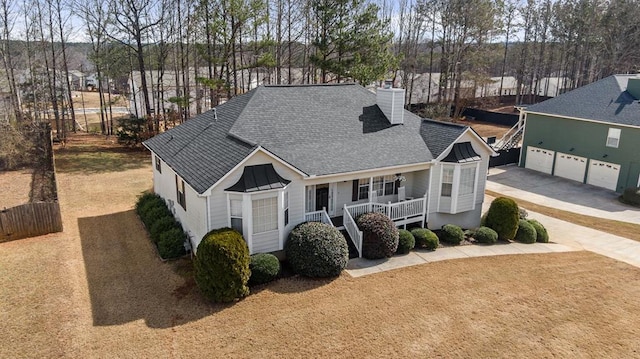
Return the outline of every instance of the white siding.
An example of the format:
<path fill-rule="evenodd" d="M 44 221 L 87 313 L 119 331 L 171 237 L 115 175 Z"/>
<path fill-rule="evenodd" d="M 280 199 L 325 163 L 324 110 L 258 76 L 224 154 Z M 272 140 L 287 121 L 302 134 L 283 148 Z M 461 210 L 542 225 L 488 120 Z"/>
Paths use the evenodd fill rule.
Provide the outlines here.
<path fill-rule="evenodd" d="M 206 197 L 200 197 L 185 181 L 186 212 L 177 202 L 177 196 L 175 176 L 175 172 L 165 163 L 161 160 L 161 168 L 162 174 L 158 172 L 155 166 L 155 154 L 152 158 L 152 162 L 154 177 L 154 192 L 159 195 L 164 199 L 176 218 L 181 224 L 186 233 L 189 234 L 195 249 L 203 236 L 207 233 L 206 222 Z"/>
<path fill-rule="evenodd" d="M 479 154 L 482 158 L 476 172 L 477 184 L 475 196 L 460 196 L 458 199 L 458 208 L 473 208 L 472 202 L 475 201 L 475 209 L 455 214 L 441 213 L 451 211 L 451 198 L 440 198 L 441 176 L 442 167 L 440 163 L 432 168 L 431 181 L 431 191 L 429 195 L 428 216 L 428 227 L 432 229 L 438 229 L 445 224 L 455 224 L 465 228 L 473 228 L 478 226 L 480 222 L 481 210 L 484 199 L 490 154 L 489 149 L 475 136 L 467 131 L 458 141 L 459 143 L 466 142 L 471 142 L 474 151 Z"/>
<path fill-rule="evenodd" d="M 301 175 L 291 169 L 263 152 L 258 151 L 250 158 L 246 161 L 242 167 L 238 168 L 230 174 L 212 190 L 209 201 L 209 214 L 210 226 L 209 230 L 230 226 L 228 212 L 227 194 L 224 190 L 237 182 L 243 174 L 244 166 L 248 166 L 271 163 L 278 174 L 291 182 L 287 187 L 289 194 L 289 223 L 285 228 L 283 232 L 284 240 L 292 228 L 304 220 L 304 185 L 301 179 Z M 266 240 L 262 233 L 257 235 L 253 235 L 252 240 L 255 253 L 257 248 L 261 248 L 268 245 L 264 243 Z M 278 235 L 276 231 L 276 239 Z"/>
<path fill-rule="evenodd" d="M 429 184 L 429 170 L 423 170 L 404 175 L 407 176 L 407 194 L 415 198 L 423 197 L 427 193 Z"/>
<path fill-rule="evenodd" d="M 262 253 L 278 251 L 278 240 L 279 232 L 277 231 L 273 231 L 256 234 L 253 234 L 252 239 L 253 249 L 252 253 Z"/>

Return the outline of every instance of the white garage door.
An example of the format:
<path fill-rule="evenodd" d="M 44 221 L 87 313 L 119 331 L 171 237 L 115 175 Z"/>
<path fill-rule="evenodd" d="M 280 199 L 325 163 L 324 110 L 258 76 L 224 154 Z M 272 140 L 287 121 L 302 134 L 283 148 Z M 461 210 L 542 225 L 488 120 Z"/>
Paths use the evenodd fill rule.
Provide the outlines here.
<path fill-rule="evenodd" d="M 554 175 L 583 183 L 587 164 L 587 158 L 576 156 L 569 154 L 557 152 L 556 159 L 554 171 Z"/>
<path fill-rule="evenodd" d="M 616 164 L 599 161 L 591 159 L 590 162 L 588 174 L 587 183 L 612 190 L 616 190 L 620 168 L 620 166 Z"/>
<path fill-rule="evenodd" d="M 525 163 L 525 167 L 534 170 L 545 173 L 550 174 L 552 173 L 553 164 L 553 160 L 555 152 L 535 147 L 529 146 L 527 148 L 527 154 Z"/>

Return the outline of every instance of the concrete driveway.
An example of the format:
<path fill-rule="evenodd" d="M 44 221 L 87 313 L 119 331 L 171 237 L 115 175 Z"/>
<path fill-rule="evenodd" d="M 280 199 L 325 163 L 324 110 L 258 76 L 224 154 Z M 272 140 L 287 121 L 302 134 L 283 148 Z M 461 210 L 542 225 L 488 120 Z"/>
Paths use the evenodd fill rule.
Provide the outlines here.
<path fill-rule="evenodd" d="M 640 223 L 640 209 L 620 203 L 615 192 L 514 166 L 491 168 L 486 188 L 495 192 L 542 205 L 580 214 L 635 223 Z M 551 241 L 578 249 L 584 249 L 640 267 L 640 242 L 581 226 L 537 213 L 529 211 L 529 218 L 534 218 L 543 223 L 549 232 Z M 493 198 L 489 196 L 485 196 L 483 211 L 487 210 Z"/>
<path fill-rule="evenodd" d="M 545 174 L 516 166 L 504 166 L 490 169 L 486 188 L 492 191 L 538 204 L 575 213 L 633 223 L 640 223 L 640 209 L 632 206 L 625 205 L 618 201 L 619 194 L 609 190 Z"/>

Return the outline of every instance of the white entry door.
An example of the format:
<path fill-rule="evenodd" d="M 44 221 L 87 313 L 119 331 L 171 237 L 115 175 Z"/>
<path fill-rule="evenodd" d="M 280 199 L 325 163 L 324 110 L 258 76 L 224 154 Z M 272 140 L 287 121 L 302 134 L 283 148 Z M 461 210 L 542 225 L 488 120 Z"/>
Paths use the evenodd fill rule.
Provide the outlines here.
<path fill-rule="evenodd" d="M 586 183 L 616 191 L 620 169 L 620 166 L 616 164 L 591 159 L 590 162 L 587 180 Z"/>
<path fill-rule="evenodd" d="M 586 169 L 587 162 L 587 158 L 577 156 L 569 154 L 557 152 L 556 157 L 554 172 L 554 175 L 583 183 Z"/>
<path fill-rule="evenodd" d="M 552 173 L 553 165 L 554 153 L 556 152 L 536 147 L 528 146 L 527 149 L 527 154 L 525 164 L 526 168 L 545 173 L 550 174 Z"/>

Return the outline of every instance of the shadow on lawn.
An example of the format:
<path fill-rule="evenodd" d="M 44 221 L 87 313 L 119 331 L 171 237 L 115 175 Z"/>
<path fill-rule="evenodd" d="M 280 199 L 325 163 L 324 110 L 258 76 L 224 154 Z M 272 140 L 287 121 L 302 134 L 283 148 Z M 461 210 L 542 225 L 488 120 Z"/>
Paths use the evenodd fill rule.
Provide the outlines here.
<path fill-rule="evenodd" d="M 66 173 L 78 173 L 91 174 L 109 172 L 117 172 L 141 168 L 149 165 L 150 159 L 148 151 L 140 150 L 133 150 L 122 147 L 84 146 L 75 145 L 67 148 L 57 150 L 55 159 L 56 171 Z"/>
<path fill-rule="evenodd" d="M 143 319 L 150 328 L 168 328 L 200 319 L 231 306 L 209 304 L 200 295 L 191 276 L 191 264 L 188 259 L 171 262 L 161 262 L 147 236 L 146 232 L 134 212 L 134 210 L 95 217 L 78 218 L 78 223 L 93 315 L 93 325 L 98 326 L 117 325 Z"/>

